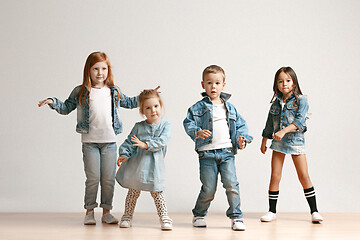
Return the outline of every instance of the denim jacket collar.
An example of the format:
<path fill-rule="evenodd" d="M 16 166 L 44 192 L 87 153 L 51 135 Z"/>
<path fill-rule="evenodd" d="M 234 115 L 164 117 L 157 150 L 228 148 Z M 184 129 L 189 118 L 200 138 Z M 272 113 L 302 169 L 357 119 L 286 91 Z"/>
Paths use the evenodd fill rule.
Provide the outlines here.
<path fill-rule="evenodd" d="M 293 92 L 290 97 L 287 99 L 286 98 L 286 103 L 290 103 L 288 102 L 295 100 L 295 96 Z M 275 96 L 277 100 L 279 100 L 281 103 L 283 100 L 283 98 L 282 94 L 276 94 L 276 96 Z"/>
<path fill-rule="evenodd" d="M 231 96 L 232 95 L 227 93 L 221 92 L 220 97 L 225 103 Z M 204 101 L 211 102 L 210 98 L 209 97 L 206 93 L 207 92 L 203 92 L 200 94 L 204 97 L 203 99 Z"/>

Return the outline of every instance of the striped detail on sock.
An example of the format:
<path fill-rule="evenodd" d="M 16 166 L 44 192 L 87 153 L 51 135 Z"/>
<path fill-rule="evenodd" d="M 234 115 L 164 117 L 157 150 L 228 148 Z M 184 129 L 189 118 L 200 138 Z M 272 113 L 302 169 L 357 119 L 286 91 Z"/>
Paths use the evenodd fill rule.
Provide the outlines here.
<path fill-rule="evenodd" d="M 304 191 L 305 197 L 308 198 L 315 196 L 315 192 L 314 187 L 310 187 L 312 188 L 304 189 Z"/>
<path fill-rule="evenodd" d="M 268 194 L 269 199 L 273 200 L 277 200 L 279 195 L 279 191 L 269 191 Z"/>

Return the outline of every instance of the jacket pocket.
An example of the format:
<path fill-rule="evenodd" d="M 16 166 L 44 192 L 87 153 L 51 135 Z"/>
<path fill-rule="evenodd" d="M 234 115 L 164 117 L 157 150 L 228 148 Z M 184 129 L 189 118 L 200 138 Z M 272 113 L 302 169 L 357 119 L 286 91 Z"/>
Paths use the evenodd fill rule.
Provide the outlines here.
<path fill-rule="evenodd" d="M 271 113 L 269 114 L 276 115 L 280 114 L 280 107 L 275 105 L 272 105 L 269 112 Z"/>

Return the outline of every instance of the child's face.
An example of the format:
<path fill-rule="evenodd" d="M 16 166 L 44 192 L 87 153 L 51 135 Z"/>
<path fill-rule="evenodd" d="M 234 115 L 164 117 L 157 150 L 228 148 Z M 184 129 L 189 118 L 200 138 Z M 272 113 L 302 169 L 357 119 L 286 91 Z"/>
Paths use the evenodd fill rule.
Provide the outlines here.
<path fill-rule="evenodd" d="M 277 83 L 278 90 L 283 94 L 284 99 L 288 98 L 292 93 L 294 89 L 295 86 L 294 85 L 293 79 L 290 76 L 290 75 L 284 72 L 281 72 L 279 75 Z"/>
<path fill-rule="evenodd" d="M 215 100 L 219 99 L 220 95 L 224 88 L 226 84 L 224 81 L 224 77 L 223 77 L 222 73 L 209 73 L 204 76 L 204 80 L 202 82 L 202 86 L 206 93 L 210 98 L 211 100 Z"/>
<path fill-rule="evenodd" d="M 146 99 L 144 102 L 142 109 L 142 114 L 144 114 L 146 118 L 146 121 L 150 124 L 154 124 L 158 123 L 161 119 L 162 108 L 158 98 L 156 97 L 151 97 L 153 98 Z"/>
<path fill-rule="evenodd" d="M 104 61 L 102 62 L 98 62 L 91 67 L 90 70 L 90 76 L 93 88 L 94 87 L 100 88 L 104 87 L 108 74 L 108 66 L 106 62 Z"/>

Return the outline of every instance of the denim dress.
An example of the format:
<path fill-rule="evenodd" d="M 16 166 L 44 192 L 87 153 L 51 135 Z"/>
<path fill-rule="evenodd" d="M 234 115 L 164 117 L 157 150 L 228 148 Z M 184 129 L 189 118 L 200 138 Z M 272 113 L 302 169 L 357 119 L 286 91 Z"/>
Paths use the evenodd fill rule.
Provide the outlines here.
<path fill-rule="evenodd" d="M 127 157 L 127 161 L 123 162 L 117 172 L 116 179 L 121 186 L 125 188 L 153 192 L 163 191 L 165 188 L 165 168 L 164 159 L 167 148 L 167 144 L 170 138 L 170 123 L 162 119 L 159 123 L 151 125 L 144 121 L 136 123 L 128 137 L 119 148 L 119 156 Z M 134 145 L 130 138 L 134 135 L 148 145 L 148 149 L 142 149 Z"/>
<path fill-rule="evenodd" d="M 293 93 L 286 101 L 283 107 L 281 105 L 282 99 L 279 95 L 277 98 L 272 104 L 269 111 L 268 116 L 265 127 L 263 131 L 262 136 L 269 139 L 272 139 L 272 143 L 270 147 L 272 150 L 286 154 L 291 154 L 296 155 L 305 154 L 305 141 L 304 134 L 307 130 L 306 121 L 306 117 L 309 107 L 306 99 L 303 95 L 298 96 L 299 103 L 298 104 L 295 97 Z M 273 134 L 290 125 L 290 124 L 294 124 L 297 128 L 295 131 L 285 134 L 283 138 L 279 141 L 272 138 Z"/>

